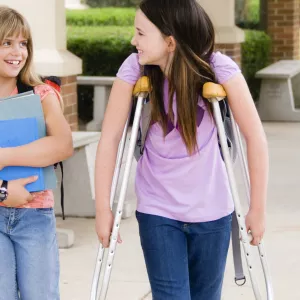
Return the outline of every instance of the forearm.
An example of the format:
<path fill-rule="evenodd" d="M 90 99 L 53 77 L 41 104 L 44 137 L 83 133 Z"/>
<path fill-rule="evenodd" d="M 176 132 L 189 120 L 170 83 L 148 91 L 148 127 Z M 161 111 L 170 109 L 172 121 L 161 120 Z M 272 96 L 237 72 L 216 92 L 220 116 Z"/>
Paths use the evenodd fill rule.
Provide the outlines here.
<path fill-rule="evenodd" d="M 255 140 L 247 142 L 247 153 L 251 188 L 250 191 L 250 209 L 259 211 L 264 212 L 266 208 L 267 190 L 268 181 L 269 165 L 268 148 L 266 139 L 264 137 L 260 137 Z"/>
<path fill-rule="evenodd" d="M 110 204 L 110 199 L 112 180 L 114 172 L 115 165 L 118 148 L 118 142 L 114 141 L 108 141 L 100 140 L 97 151 L 96 163 L 95 168 L 95 182 L 96 204 L 95 202 L 96 208 L 96 212 L 111 209 Z"/>
<path fill-rule="evenodd" d="M 67 136 L 59 136 L 61 137 L 53 136 L 48 136 L 33 142 L 29 144 L 17 147 L 11 148 L 4 148 L 0 150 L 2 154 L 4 163 L 7 166 L 22 166 L 41 167 L 45 167 L 53 164 L 63 160 L 71 156 L 73 152 L 72 140 Z"/>

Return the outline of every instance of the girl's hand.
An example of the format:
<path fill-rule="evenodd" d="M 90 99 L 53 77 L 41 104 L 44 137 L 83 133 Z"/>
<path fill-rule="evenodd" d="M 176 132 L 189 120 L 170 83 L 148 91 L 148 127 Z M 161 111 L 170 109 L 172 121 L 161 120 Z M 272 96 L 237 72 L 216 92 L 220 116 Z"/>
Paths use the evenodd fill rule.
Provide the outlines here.
<path fill-rule="evenodd" d="M 2 203 L 4 204 L 8 207 L 19 207 L 26 204 L 32 200 L 33 198 L 31 194 L 25 189 L 25 185 L 26 185 L 33 182 L 37 180 L 39 178 L 36 176 L 31 176 L 33 177 L 24 178 L 16 180 L 8 181 L 8 198 Z"/>
<path fill-rule="evenodd" d="M 104 248 L 108 248 L 109 247 L 111 232 L 112 234 L 112 230 L 114 219 L 111 209 L 107 209 L 96 213 L 96 231 L 100 242 Z M 120 235 L 118 235 L 118 243 L 122 243 L 122 241 Z"/>
<path fill-rule="evenodd" d="M 252 238 L 252 240 L 250 244 L 254 246 L 258 246 L 258 245 L 262 239 L 265 231 L 265 211 L 253 210 L 250 209 L 245 219 L 247 232 L 251 232 Z"/>

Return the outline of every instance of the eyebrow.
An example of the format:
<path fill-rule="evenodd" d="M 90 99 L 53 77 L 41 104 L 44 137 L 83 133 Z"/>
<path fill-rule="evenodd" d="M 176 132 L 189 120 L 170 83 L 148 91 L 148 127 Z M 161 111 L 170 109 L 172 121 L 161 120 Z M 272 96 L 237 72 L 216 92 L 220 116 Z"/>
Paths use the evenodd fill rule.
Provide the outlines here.
<path fill-rule="evenodd" d="M 143 32 L 145 32 L 143 30 L 137 27 L 136 28 L 137 30 Z"/>

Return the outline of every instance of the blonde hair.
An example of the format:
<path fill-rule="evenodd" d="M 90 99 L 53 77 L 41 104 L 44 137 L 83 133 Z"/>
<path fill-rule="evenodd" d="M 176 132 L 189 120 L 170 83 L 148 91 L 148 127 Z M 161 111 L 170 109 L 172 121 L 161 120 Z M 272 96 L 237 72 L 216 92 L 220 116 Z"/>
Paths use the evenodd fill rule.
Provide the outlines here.
<path fill-rule="evenodd" d="M 27 46 L 28 56 L 25 64 L 18 76 L 19 80 L 26 85 L 34 87 L 38 85 L 45 84 L 37 74 L 34 69 L 33 62 L 33 43 L 31 31 L 30 27 L 26 19 L 17 11 L 13 9 L 6 6 L 0 6 L 0 41 L 3 42 L 6 38 L 11 37 L 22 35 L 27 41 Z M 63 101 L 61 95 L 55 90 L 56 93 L 60 101 L 61 106 L 63 111 Z"/>

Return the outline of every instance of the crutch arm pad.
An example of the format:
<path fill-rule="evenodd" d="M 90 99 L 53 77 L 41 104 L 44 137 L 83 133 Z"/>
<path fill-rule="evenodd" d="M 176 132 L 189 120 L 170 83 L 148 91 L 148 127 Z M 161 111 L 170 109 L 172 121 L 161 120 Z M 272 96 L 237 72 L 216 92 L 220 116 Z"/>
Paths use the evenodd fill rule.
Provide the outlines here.
<path fill-rule="evenodd" d="M 208 82 L 204 84 L 203 89 L 203 97 L 207 99 L 218 98 L 224 98 L 226 97 L 226 93 L 222 85 L 211 82 Z"/>
<path fill-rule="evenodd" d="M 146 76 L 142 76 L 137 82 L 134 87 L 133 92 L 133 96 L 137 97 L 141 92 L 145 92 L 149 93 L 150 91 L 150 82 L 148 77 Z"/>

